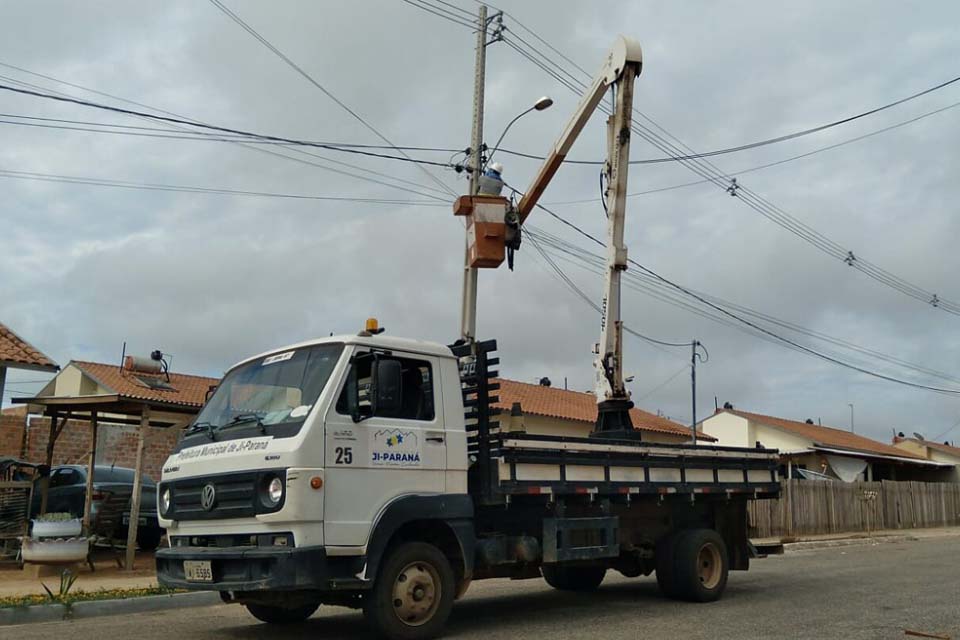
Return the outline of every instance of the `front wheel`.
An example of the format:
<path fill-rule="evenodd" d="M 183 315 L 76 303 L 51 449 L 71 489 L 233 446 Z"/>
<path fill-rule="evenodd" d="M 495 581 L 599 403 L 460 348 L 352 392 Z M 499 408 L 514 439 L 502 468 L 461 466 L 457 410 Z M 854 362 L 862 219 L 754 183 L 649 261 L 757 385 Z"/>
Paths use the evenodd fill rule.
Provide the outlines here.
<path fill-rule="evenodd" d="M 411 542 L 396 547 L 384 561 L 377 580 L 364 604 L 364 614 L 370 624 L 381 634 L 391 640 L 423 640 L 434 637 L 439 633 L 450 614 L 455 596 L 455 577 L 449 561 L 440 550 L 430 544 Z"/>
<path fill-rule="evenodd" d="M 570 566 L 542 565 L 541 572 L 546 582 L 552 587 L 559 590 L 584 592 L 596 590 L 605 578 L 606 568 L 601 566 Z"/>
<path fill-rule="evenodd" d="M 319 607 L 318 603 L 302 605 L 298 607 L 288 608 L 276 606 L 249 603 L 244 605 L 252 616 L 263 622 L 271 624 L 292 624 L 302 622 L 308 619 Z"/>

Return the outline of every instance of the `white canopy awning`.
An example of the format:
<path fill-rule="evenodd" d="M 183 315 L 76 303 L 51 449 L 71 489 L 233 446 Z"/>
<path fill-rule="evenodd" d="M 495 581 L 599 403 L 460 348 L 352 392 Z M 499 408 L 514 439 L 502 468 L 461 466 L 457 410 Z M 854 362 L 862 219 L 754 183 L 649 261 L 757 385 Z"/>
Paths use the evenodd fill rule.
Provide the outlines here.
<path fill-rule="evenodd" d="M 915 458 L 877 454 L 860 451 L 814 446 L 814 449 L 821 452 L 853 457 L 866 458 L 874 460 L 881 460 L 937 467 L 942 468 L 956 466 L 948 463 L 942 463 L 929 460 Z"/>

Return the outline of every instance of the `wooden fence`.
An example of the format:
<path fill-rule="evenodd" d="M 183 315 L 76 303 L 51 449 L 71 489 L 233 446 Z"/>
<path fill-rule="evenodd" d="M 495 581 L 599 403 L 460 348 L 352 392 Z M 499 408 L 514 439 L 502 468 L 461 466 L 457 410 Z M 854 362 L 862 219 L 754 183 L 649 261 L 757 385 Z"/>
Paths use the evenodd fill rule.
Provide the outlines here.
<path fill-rule="evenodd" d="M 960 483 L 938 483 L 886 481 L 854 483 L 792 480 L 781 482 L 782 491 L 780 500 L 752 500 L 748 506 L 752 537 L 761 538 L 795 535 L 874 531 L 880 529 L 901 529 L 954 526 L 960 525 Z"/>

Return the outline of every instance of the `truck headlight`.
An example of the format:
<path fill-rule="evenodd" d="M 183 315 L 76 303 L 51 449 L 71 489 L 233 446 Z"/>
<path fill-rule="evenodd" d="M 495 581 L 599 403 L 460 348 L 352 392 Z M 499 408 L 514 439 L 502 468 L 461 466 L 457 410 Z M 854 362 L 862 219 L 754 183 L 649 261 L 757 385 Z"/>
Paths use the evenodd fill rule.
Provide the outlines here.
<path fill-rule="evenodd" d="M 263 505 L 269 509 L 275 508 L 282 502 L 284 495 L 284 480 L 279 476 L 274 475 L 268 477 L 262 486 L 261 497 Z"/>
<path fill-rule="evenodd" d="M 275 476 L 270 482 L 268 486 L 267 493 L 268 500 L 275 505 L 279 503 L 283 496 L 283 491 L 284 489 L 282 480 Z"/>
<path fill-rule="evenodd" d="M 169 511 L 171 503 L 171 494 L 169 488 L 164 488 L 161 494 L 160 499 L 160 513 L 165 516 Z"/>

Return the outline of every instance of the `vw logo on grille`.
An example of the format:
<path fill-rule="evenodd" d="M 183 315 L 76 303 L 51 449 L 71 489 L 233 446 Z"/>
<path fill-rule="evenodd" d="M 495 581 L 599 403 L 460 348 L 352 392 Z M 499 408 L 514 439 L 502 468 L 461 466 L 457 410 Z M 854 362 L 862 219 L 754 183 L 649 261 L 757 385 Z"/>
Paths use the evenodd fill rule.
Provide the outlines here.
<path fill-rule="evenodd" d="M 201 505 L 205 511 L 210 511 L 216 506 L 216 489 L 214 485 L 208 482 L 203 488 L 201 494 Z"/>

